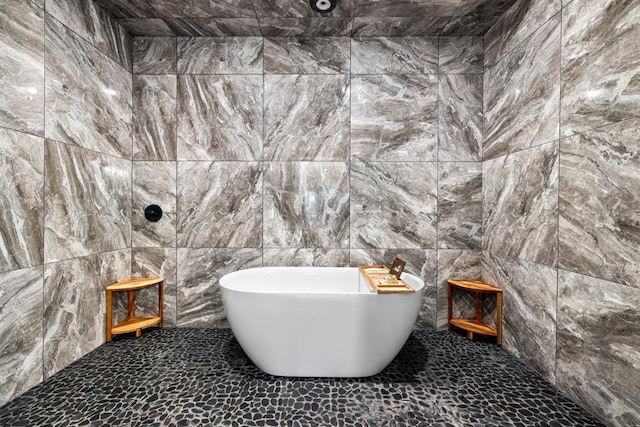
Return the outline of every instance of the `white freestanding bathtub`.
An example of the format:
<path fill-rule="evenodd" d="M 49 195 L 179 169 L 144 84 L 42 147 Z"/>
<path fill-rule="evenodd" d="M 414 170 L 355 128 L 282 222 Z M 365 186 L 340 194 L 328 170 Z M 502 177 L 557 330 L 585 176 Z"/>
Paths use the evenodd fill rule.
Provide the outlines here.
<path fill-rule="evenodd" d="M 416 276 L 404 273 L 402 279 L 417 290 L 409 294 L 375 294 L 356 268 L 304 267 L 265 267 L 237 271 L 226 275 L 220 279 L 223 304 L 232 332 L 245 352 L 258 368 L 271 375 L 301 377 L 364 377 L 379 373 L 393 360 L 409 337 L 422 303 L 424 282 Z"/>

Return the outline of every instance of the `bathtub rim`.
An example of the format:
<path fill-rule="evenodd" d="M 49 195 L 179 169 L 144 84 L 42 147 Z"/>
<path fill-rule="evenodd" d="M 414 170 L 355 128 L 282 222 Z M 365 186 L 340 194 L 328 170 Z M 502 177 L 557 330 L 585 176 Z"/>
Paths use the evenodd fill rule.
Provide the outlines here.
<path fill-rule="evenodd" d="M 302 266 L 264 266 L 262 267 L 253 267 L 234 271 L 226 274 L 219 279 L 219 286 L 227 291 L 243 293 L 266 294 L 286 294 L 309 295 L 325 295 L 329 294 L 344 295 L 379 295 L 383 296 L 400 295 L 414 295 L 420 293 L 425 289 L 426 285 L 425 281 L 418 276 L 405 272 L 402 276 L 408 276 L 412 279 L 407 282 L 416 291 L 413 293 L 379 294 L 375 292 L 350 291 L 342 292 L 312 291 L 306 291 L 298 290 L 294 291 L 286 290 L 270 290 L 266 285 L 264 289 L 257 290 L 255 289 L 238 289 L 222 282 L 233 278 L 233 276 L 244 274 L 258 270 L 284 270 L 295 269 L 306 270 L 310 269 L 317 270 L 328 269 L 337 270 L 341 270 L 345 269 L 357 271 L 358 280 L 365 280 L 361 275 L 357 267 Z M 371 290 L 370 284 L 366 283 L 367 289 Z M 419 286 L 414 286 L 417 282 Z"/>

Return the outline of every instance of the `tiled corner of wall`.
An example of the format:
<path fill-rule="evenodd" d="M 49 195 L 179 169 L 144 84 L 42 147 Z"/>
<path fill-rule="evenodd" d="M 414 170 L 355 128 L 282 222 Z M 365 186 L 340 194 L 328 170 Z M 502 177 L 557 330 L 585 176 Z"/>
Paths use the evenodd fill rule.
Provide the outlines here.
<path fill-rule="evenodd" d="M 580 274 L 559 270 L 558 307 L 558 337 L 557 386 L 573 399 L 600 417 L 617 426 L 630 426 L 640 424 L 640 403 L 636 397 L 640 394 L 640 384 L 638 377 L 637 361 L 640 357 L 638 338 L 640 334 L 640 289 L 598 279 Z"/>

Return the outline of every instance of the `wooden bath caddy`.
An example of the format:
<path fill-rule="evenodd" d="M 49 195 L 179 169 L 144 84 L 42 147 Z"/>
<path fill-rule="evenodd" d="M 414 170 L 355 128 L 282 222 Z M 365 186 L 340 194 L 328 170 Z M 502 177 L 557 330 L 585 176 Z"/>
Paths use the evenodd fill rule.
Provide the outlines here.
<path fill-rule="evenodd" d="M 404 293 L 414 293 L 415 289 L 402 280 L 398 280 L 397 283 L 391 284 L 386 284 L 386 278 L 389 273 L 389 269 L 384 265 L 367 265 L 365 266 L 358 266 L 360 272 L 374 291 L 379 294 Z"/>

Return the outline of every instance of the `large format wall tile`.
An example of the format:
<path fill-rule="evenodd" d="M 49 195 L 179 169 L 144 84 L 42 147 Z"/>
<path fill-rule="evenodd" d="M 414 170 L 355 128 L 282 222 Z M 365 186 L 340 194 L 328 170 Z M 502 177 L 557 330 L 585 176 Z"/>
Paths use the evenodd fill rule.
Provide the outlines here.
<path fill-rule="evenodd" d="M 483 258 L 483 281 L 490 283 L 503 289 L 503 346 L 551 382 L 555 382 L 556 356 L 556 310 L 558 273 L 555 268 L 529 262 L 514 258 L 498 257 L 486 252 Z"/>
<path fill-rule="evenodd" d="M 603 0 L 597 2 L 586 0 L 574 0 L 563 9 L 562 37 L 562 135 L 569 135 L 623 120 L 627 118 L 640 116 L 640 4 L 636 1 L 625 1 Z"/>
<path fill-rule="evenodd" d="M 352 77 L 351 128 L 351 154 L 354 159 L 398 161 L 435 161 L 437 142 L 436 116 L 437 104 L 437 80 L 436 76 L 420 75 L 369 75 Z"/>
<path fill-rule="evenodd" d="M 558 323 L 558 351 L 557 386 L 571 398 L 590 410 L 611 426 L 640 426 L 640 382 L 638 378 L 638 361 L 640 357 L 638 342 L 640 335 L 640 289 L 559 270 Z"/>
<path fill-rule="evenodd" d="M 177 49 L 175 37 L 133 37 L 133 74 L 176 74 L 177 70 Z"/>
<path fill-rule="evenodd" d="M 177 41 L 177 68 L 179 74 L 263 74 L 263 39 L 259 37 L 228 37 L 214 38 L 204 37 L 186 38 L 180 37 Z"/>
<path fill-rule="evenodd" d="M 351 38 L 351 45 L 352 65 L 351 74 L 438 74 L 438 47 L 437 38 L 413 37 L 376 37 L 374 38 Z"/>
<path fill-rule="evenodd" d="M 400 258 L 406 262 L 405 271 L 410 274 L 420 277 L 425 283 L 423 294 L 424 301 L 419 313 L 415 327 L 421 329 L 435 329 L 436 321 L 436 284 L 437 262 L 437 251 L 433 250 L 409 249 L 352 249 L 350 266 L 355 267 L 361 265 L 383 264 L 390 266 L 396 257 Z"/>
<path fill-rule="evenodd" d="M 46 12 L 51 15 L 99 50 L 117 62 L 128 71 L 132 69 L 131 46 L 131 36 L 105 11 L 91 0 L 48 0 L 46 4 Z"/>
<path fill-rule="evenodd" d="M 408 37 L 416 37 L 437 36 L 447 24 L 451 17 L 431 16 L 413 16 L 409 17 L 355 17 L 353 21 L 352 36 L 360 38 L 371 37 L 387 37 L 391 38 Z"/>
<path fill-rule="evenodd" d="M 177 233 L 178 247 L 259 247 L 262 242 L 262 197 L 263 175 L 261 164 L 256 162 L 183 162 L 178 164 L 178 212 Z"/>
<path fill-rule="evenodd" d="M 0 128 L 0 181 L 3 187 L 0 193 L 0 271 L 5 271 L 39 265 L 43 263 L 43 243 L 42 238 L 43 224 L 44 148 L 44 139 L 35 136 Z"/>
<path fill-rule="evenodd" d="M 439 74 L 483 74 L 484 68 L 483 37 L 438 37 L 439 47 Z"/>
<path fill-rule="evenodd" d="M 85 257 L 45 265 L 44 280 L 44 377 L 49 377 L 105 342 L 106 298 L 106 286 L 129 277 L 131 265 L 130 249 L 92 255 Z"/>
<path fill-rule="evenodd" d="M 557 259 L 558 216 L 558 144 L 554 142 L 488 161 L 483 162 L 483 249 L 502 256 L 511 256 L 548 265 L 555 266 Z"/>
<path fill-rule="evenodd" d="M 348 76 L 298 75 L 280 75 L 274 76 L 266 75 L 264 79 L 265 130 L 264 155 L 265 160 L 284 161 L 339 161 L 347 159 L 349 147 L 349 122 L 350 88 Z"/>
<path fill-rule="evenodd" d="M 640 273 L 640 254 L 638 250 L 640 239 L 640 153 L 637 148 L 640 137 L 640 119 L 632 119 L 560 140 L 561 165 L 560 170 L 560 233 L 559 266 L 568 270 L 640 288 L 638 277 Z"/>
<path fill-rule="evenodd" d="M 275 162 L 267 164 L 265 175 L 264 210 L 264 247 L 303 248 L 348 248 L 349 238 L 349 173 L 347 164 L 342 162 Z"/>
<path fill-rule="evenodd" d="M 29 1 L 3 1 L 0 11 L 0 21 L 2 28 L 0 35 L 0 51 L 2 55 L 0 59 L 0 126 L 44 137 L 44 12 Z"/>
<path fill-rule="evenodd" d="M 164 21 L 174 34 L 178 36 L 203 37 L 245 36 L 261 36 L 259 21 L 255 18 L 231 18 L 189 18 L 185 19 L 165 18 Z"/>
<path fill-rule="evenodd" d="M 176 162 L 133 162 L 132 230 L 132 247 L 176 247 Z M 147 221 L 144 214 L 147 206 L 152 204 L 160 206 L 163 212 L 161 219 L 156 222 Z"/>
<path fill-rule="evenodd" d="M 45 218 L 44 244 L 45 262 L 51 262 L 129 247 L 131 242 L 131 162 L 123 159 L 53 141 L 46 141 Z"/>
<path fill-rule="evenodd" d="M 560 89 L 559 79 L 560 73 L 560 18 L 556 16 L 541 27 L 526 40 L 495 65 L 487 68 L 484 77 L 484 126 L 483 159 L 489 159 L 554 140 L 558 139 L 559 133 Z"/>
<path fill-rule="evenodd" d="M 39 267 L 16 270 L 0 274 L 0 406 L 42 381 L 43 320 L 43 267 Z"/>
<path fill-rule="evenodd" d="M 263 260 L 264 266 L 303 266 L 326 267 L 345 267 L 349 265 L 350 254 L 348 249 L 326 249 L 322 248 L 310 249 L 305 248 L 299 249 L 285 249 L 280 248 L 276 249 L 263 249 Z"/>
<path fill-rule="evenodd" d="M 178 77 L 178 158 L 182 160 L 260 160 L 262 155 L 263 111 L 262 105 L 263 93 L 263 76 L 245 76 L 241 75 L 225 76 L 189 76 Z"/>
<path fill-rule="evenodd" d="M 226 274 L 243 269 L 261 267 L 262 263 L 261 249 L 230 249 L 178 249 L 178 263 L 177 326 L 182 327 L 228 327 L 220 292 L 219 279 Z"/>
<path fill-rule="evenodd" d="M 351 218 L 350 222 L 351 236 L 351 248 L 402 248 L 406 249 L 435 248 L 437 236 L 437 167 L 435 162 L 351 162 Z"/>
<path fill-rule="evenodd" d="M 496 24 L 485 34 L 485 52 L 487 65 L 493 65 L 522 42 L 560 10 L 561 6 L 561 0 L 517 0 L 512 2 L 513 6 L 508 9 Z"/>
<path fill-rule="evenodd" d="M 462 74 L 458 75 L 439 75 L 438 98 L 438 161 L 481 161 L 483 114 L 482 115 L 483 84 L 482 75 L 475 75 Z"/>
<path fill-rule="evenodd" d="M 350 42 L 348 37 L 325 37 L 303 38 L 281 37 L 277 38 L 264 38 L 264 73 L 269 74 L 348 74 L 350 70 Z"/>
<path fill-rule="evenodd" d="M 133 160 L 176 160 L 176 95 L 177 87 L 176 76 L 168 75 L 141 75 L 133 77 Z"/>
<path fill-rule="evenodd" d="M 48 16 L 45 21 L 46 59 L 46 137 L 98 151 L 123 157 L 130 157 L 131 149 L 132 88 L 131 74 L 52 18 Z"/>
<path fill-rule="evenodd" d="M 352 26 L 352 22 L 351 18 L 335 18 L 331 17 L 311 18 L 300 18 L 266 17 L 259 20 L 262 34 L 267 37 L 346 37 L 350 36 Z"/>
<path fill-rule="evenodd" d="M 480 249 L 482 242 L 482 164 L 478 162 L 438 162 L 438 248 L 455 249 Z"/>
<path fill-rule="evenodd" d="M 446 329 L 448 325 L 448 285 L 447 281 L 451 279 L 466 280 L 480 280 L 482 276 L 482 251 L 450 249 L 446 250 L 438 249 L 437 276 L 437 296 L 436 329 Z M 452 318 L 475 318 L 475 294 L 467 292 L 457 291 L 452 296 Z M 489 322 L 495 317 L 485 316 L 485 321 Z M 490 309 L 488 303 L 486 309 Z"/>
<path fill-rule="evenodd" d="M 163 327 L 169 327 L 176 326 L 177 264 L 177 254 L 175 248 L 132 248 L 131 255 L 131 277 L 164 277 L 163 296 Z M 152 316 L 157 315 L 158 305 L 158 287 L 154 287 L 140 290 L 136 292 L 136 315 L 143 315 Z"/>

